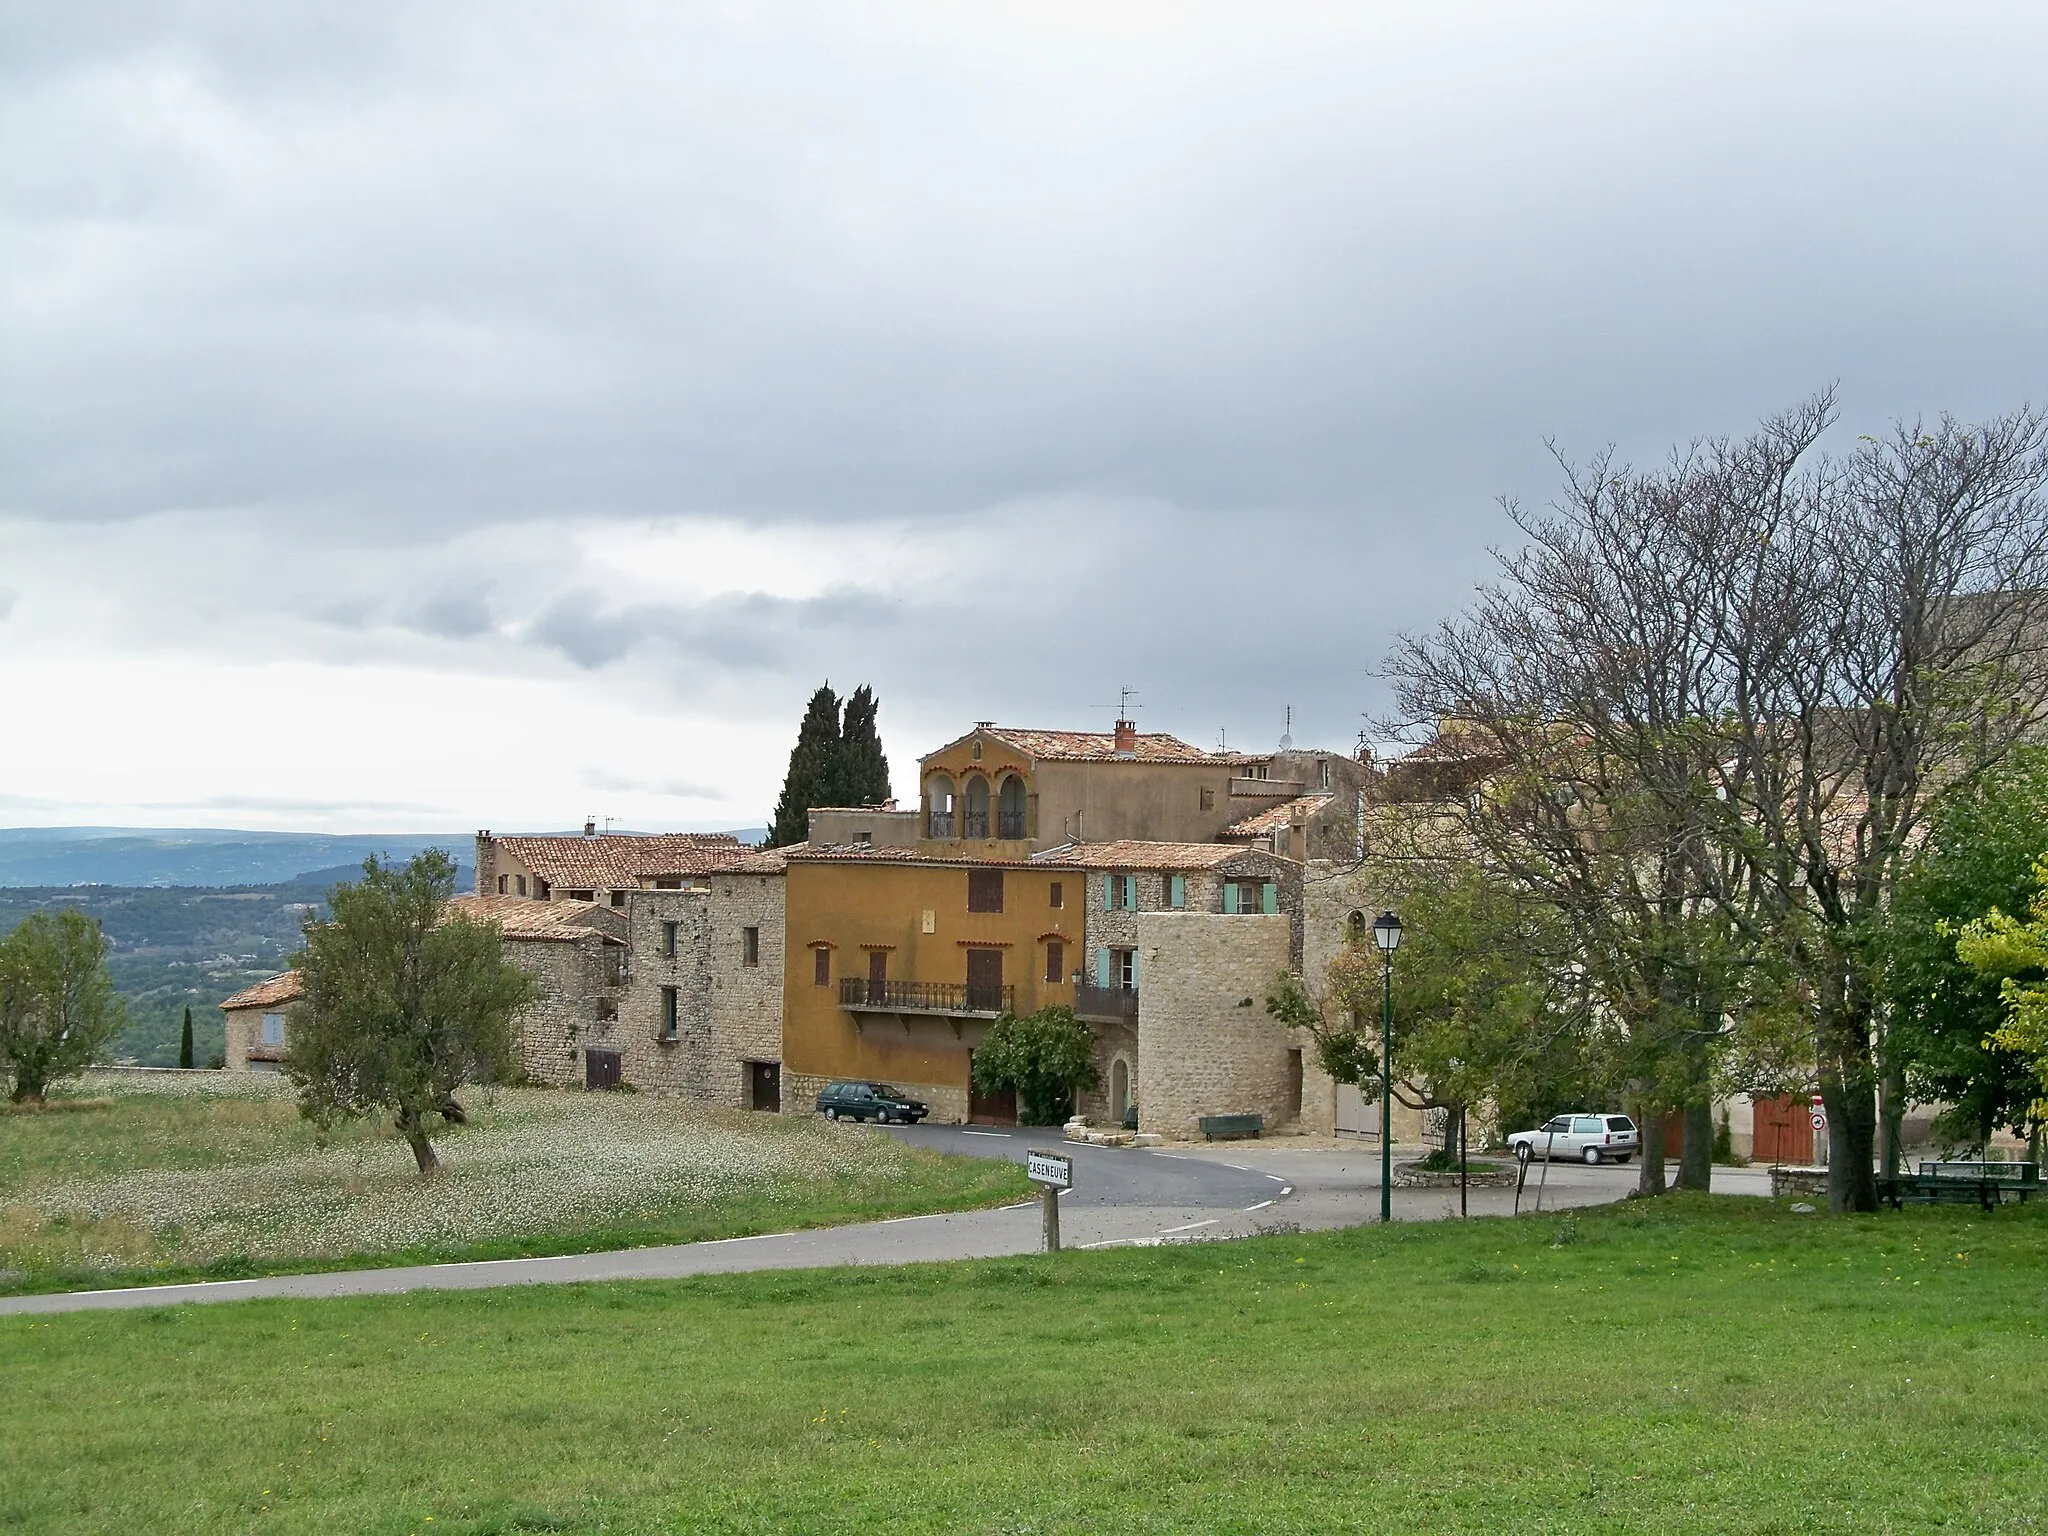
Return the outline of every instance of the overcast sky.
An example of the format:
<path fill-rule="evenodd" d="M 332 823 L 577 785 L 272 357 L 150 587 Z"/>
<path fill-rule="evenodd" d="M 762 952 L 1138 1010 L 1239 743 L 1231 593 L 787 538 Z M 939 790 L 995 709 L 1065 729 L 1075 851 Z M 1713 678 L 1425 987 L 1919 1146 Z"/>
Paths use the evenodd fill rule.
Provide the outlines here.
<path fill-rule="evenodd" d="M 1459 607 L 1506 532 L 1495 498 L 1548 499 L 1559 479 L 1545 447 L 1657 458 L 1675 441 L 1731 431 L 1838 380 L 1847 433 L 1923 412 L 1980 416 L 2048 398 L 2048 8 L 2035 4 L 1511 4 L 862 6 L 482 3 L 102 4 L 0 4 L 0 821 L 405 830 L 751 825 L 766 817 L 809 690 L 872 683 L 899 793 L 914 795 L 914 759 L 976 721 L 1107 729 L 1120 684 L 1137 688 L 1142 728 L 1264 748 L 1292 704 L 1297 741 L 1351 746 L 1391 635 Z"/>

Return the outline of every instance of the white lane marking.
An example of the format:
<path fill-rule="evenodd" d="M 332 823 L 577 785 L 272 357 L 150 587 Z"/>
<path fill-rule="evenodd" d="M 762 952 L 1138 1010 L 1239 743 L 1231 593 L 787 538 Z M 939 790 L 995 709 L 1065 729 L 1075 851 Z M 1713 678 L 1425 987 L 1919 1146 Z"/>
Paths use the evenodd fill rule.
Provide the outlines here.
<path fill-rule="evenodd" d="M 1264 1176 L 1275 1182 L 1284 1182 L 1284 1179 L 1277 1175 L 1265 1174 Z"/>
<path fill-rule="evenodd" d="M 1209 1219 L 1171 1228 L 1163 1229 L 1161 1235 L 1167 1235 L 1196 1229 L 1217 1223 L 1220 1218 Z"/>
<path fill-rule="evenodd" d="M 1256 1171 L 1242 1165 L 1228 1164 L 1222 1164 L 1220 1165 L 1239 1171 L 1250 1173 Z"/>
<path fill-rule="evenodd" d="M 906 1222 L 934 1219 L 938 1213 L 925 1214 L 888 1219 L 879 1224 L 898 1224 Z"/>
<path fill-rule="evenodd" d="M 1101 1249 L 1120 1246 L 1157 1246 L 1157 1238 L 1122 1238 L 1072 1245 L 1082 1249 Z"/>
<path fill-rule="evenodd" d="M 1245 1208 L 1247 1212 L 1255 1211 L 1266 1208 L 1271 1205 L 1274 1201 L 1267 1200 Z"/>
<path fill-rule="evenodd" d="M 1280 1193 L 1281 1197 L 1290 1196 L 1294 1191 L 1293 1186 L 1289 1185 L 1284 1185 Z"/>
<path fill-rule="evenodd" d="M 961 1133 L 964 1135 L 990 1137 L 1001 1139 L 1010 1139 L 1010 1133 L 1001 1133 L 984 1131 L 966 1130 Z"/>
<path fill-rule="evenodd" d="M 1150 1155 L 1173 1160 L 1196 1161 L 1203 1161 L 1185 1155 L 1171 1154 L 1159 1151 L 1152 1151 Z"/>

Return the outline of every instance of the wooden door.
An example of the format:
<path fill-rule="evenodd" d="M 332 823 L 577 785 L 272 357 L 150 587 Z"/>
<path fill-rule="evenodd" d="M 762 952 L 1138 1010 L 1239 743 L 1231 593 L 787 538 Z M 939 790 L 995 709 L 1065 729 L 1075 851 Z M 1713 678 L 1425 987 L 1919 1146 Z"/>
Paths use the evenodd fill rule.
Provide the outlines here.
<path fill-rule="evenodd" d="M 779 1075 L 779 1062 L 750 1062 L 750 1100 L 753 1110 L 779 1112 L 781 1107 Z"/>
<path fill-rule="evenodd" d="M 1806 1165 L 1812 1161 L 1814 1144 L 1808 1100 L 1792 1095 L 1753 1100 L 1753 1128 L 1751 1161 L 1760 1163 Z"/>
<path fill-rule="evenodd" d="M 878 949 L 869 951 L 868 1000 L 871 1005 L 880 1006 L 886 1001 L 888 951 Z"/>
<path fill-rule="evenodd" d="M 995 948 L 975 948 L 967 950 L 967 1006 L 971 1011 L 1001 1011 L 1003 1004 L 1003 951 Z"/>
<path fill-rule="evenodd" d="M 622 1059 L 620 1051 L 586 1050 L 586 1088 L 590 1090 L 611 1090 L 620 1087 Z"/>

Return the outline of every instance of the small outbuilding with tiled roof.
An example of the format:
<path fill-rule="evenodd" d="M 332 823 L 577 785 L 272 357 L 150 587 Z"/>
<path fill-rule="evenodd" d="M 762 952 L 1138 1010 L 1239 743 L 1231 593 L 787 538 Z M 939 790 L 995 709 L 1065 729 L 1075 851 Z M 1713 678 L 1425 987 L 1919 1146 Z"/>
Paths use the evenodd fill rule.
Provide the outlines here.
<path fill-rule="evenodd" d="M 231 1070 L 276 1071 L 286 1053 L 287 1011 L 302 998 L 301 974 L 293 969 L 247 988 L 220 1002 L 225 1028 L 224 1066 Z"/>

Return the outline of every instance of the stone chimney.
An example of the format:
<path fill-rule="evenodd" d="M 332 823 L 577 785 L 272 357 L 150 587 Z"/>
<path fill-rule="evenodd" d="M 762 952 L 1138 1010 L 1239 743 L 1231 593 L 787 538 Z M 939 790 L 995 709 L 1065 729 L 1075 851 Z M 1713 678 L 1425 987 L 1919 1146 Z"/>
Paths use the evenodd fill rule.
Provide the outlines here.
<path fill-rule="evenodd" d="M 474 888 L 477 895 L 492 894 L 495 888 L 496 864 L 496 841 L 489 829 L 480 829 L 476 836 L 474 863 Z"/>
<path fill-rule="evenodd" d="M 1116 756 L 1122 759 L 1133 759 L 1136 755 L 1136 731 L 1134 723 L 1126 719 L 1119 719 L 1115 722 L 1114 735 L 1114 745 Z"/>
<path fill-rule="evenodd" d="M 597 835 L 597 826 L 594 818 L 587 818 L 583 828 L 583 836 L 588 837 L 593 837 Z"/>

